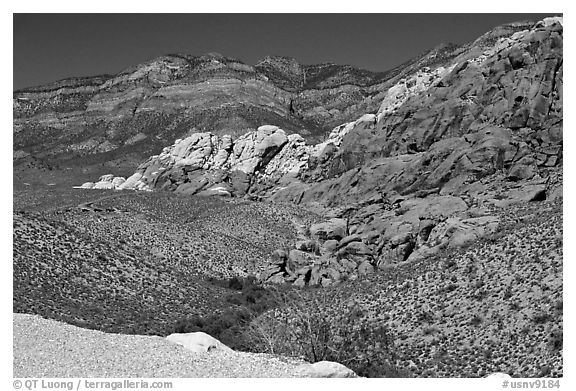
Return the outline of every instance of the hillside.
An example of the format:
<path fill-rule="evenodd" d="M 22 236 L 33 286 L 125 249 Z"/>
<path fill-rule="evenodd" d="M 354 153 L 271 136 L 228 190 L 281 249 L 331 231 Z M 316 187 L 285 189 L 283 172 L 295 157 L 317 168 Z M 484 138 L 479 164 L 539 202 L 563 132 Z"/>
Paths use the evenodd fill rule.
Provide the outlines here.
<path fill-rule="evenodd" d="M 226 298 L 235 294 L 234 290 L 224 289 L 210 279 L 223 280 L 235 276 L 257 275 L 267 267 L 269 255 L 274 249 L 288 245 L 296 239 L 295 221 L 310 221 L 313 217 L 293 208 L 239 201 L 230 203 L 215 199 L 188 199 L 168 194 L 130 194 L 100 195 L 79 203 L 77 197 L 81 190 L 56 192 L 58 204 L 51 207 L 48 199 L 41 194 L 29 194 L 25 204 L 15 205 L 13 234 L 14 238 L 14 311 L 37 314 L 81 326 L 113 332 L 166 335 L 174 331 L 178 320 L 194 314 L 205 316 L 220 313 L 231 305 Z M 34 205 L 33 200 L 40 200 L 41 204 Z"/>

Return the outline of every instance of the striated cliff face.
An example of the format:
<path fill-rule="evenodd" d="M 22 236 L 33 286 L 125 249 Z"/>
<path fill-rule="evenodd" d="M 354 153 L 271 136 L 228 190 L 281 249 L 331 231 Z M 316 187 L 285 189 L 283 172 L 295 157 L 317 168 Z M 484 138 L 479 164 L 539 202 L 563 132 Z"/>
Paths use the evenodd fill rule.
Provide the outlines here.
<path fill-rule="evenodd" d="M 166 145 L 197 132 L 211 132 L 216 135 L 239 136 L 267 123 L 282 127 L 288 134 L 297 132 L 310 141 L 320 141 L 325 131 L 340 123 L 353 119 L 363 112 L 363 108 L 354 106 L 371 95 L 366 88 L 380 82 L 386 75 L 333 64 L 306 66 L 284 57 L 267 57 L 253 67 L 238 60 L 214 53 L 201 56 L 175 54 L 160 57 L 127 69 L 115 75 L 68 79 L 42 86 L 17 91 L 13 93 L 14 135 L 14 158 L 17 165 L 24 155 L 39 158 L 49 163 L 71 166 L 104 163 L 121 168 L 132 168 L 148 156 L 158 153 Z"/>
<path fill-rule="evenodd" d="M 123 189 L 167 189 L 187 194 L 240 196 L 313 206 L 331 219 L 327 226 L 339 225 L 342 233 L 305 236 L 294 251 L 279 256 L 263 278 L 274 281 L 289 281 L 300 284 L 331 284 L 345 275 L 365 274 L 388 264 L 413 260 L 432 255 L 447 247 L 458 247 L 496 231 L 499 223 L 499 210 L 513 204 L 561 197 L 562 169 L 562 143 L 563 27 L 561 18 L 548 18 L 536 24 L 515 24 L 498 28 L 470 44 L 454 49 L 433 67 L 431 61 L 403 77 L 392 77 L 396 82 L 381 92 L 381 98 L 374 112 L 334 128 L 321 144 L 307 145 L 303 137 L 269 125 L 239 137 L 221 136 L 210 133 L 194 134 L 175 143 L 141 165 L 127 181 L 112 187 Z M 272 65 L 270 60 L 258 65 L 270 72 L 274 65 L 279 70 L 273 74 L 287 88 L 296 88 L 298 78 L 307 70 L 285 59 Z"/>
<path fill-rule="evenodd" d="M 213 132 L 240 135 L 265 123 L 277 123 L 292 131 L 305 128 L 307 124 L 289 112 L 291 94 L 277 87 L 252 67 L 233 59 L 214 54 L 197 57 L 182 55 L 164 56 L 126 70 L 117 75 L 61 82 L 46 86 L 14 92 L 14 149 L 36 155 L 47 160 L 64 161 L 84 156 L 100 156 L 103 162 L 133 156 L 128 165 L 154 153 L 177 138 L 209 129 Z"/>

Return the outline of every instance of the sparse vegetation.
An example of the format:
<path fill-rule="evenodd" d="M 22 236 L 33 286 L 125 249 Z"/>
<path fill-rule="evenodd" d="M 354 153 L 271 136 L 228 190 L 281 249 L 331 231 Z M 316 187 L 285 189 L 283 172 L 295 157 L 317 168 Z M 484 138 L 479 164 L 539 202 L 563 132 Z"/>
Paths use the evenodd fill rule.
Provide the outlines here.
<path fill-rule="evenodd" d="M 249 333 L 254 345 L 258 350 L 271 353 L 303 358 L 310 362 L 333 361 L 341 363 L 352 369 L 360 376 L 375 377 L 402 377 L 409 376 L 408 372 L 401 370 L 397 365 L 394 349 L 394 337 L 386 324 L 381 322 L 371 322 L 364 318 L 361 309 L 350 306 L 338 314 L 333 313 L 329 304 L 332 298 L 329 292 L 320 290 L 304 292 L 294 291 L 279 293 L 279 307 L 261 316 L 252 326 Z"/>

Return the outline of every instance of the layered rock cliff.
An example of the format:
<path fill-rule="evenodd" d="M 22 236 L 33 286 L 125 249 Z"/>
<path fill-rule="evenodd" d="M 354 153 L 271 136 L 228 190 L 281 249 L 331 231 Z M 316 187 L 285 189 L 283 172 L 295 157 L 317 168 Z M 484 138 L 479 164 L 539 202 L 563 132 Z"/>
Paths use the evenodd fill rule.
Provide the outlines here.
<path fill-rule="evenodd" d="M 216 53 L 199 56 L 176 54 L 163 56 L 124 70 L 118 74 L 68 79 L 42 86 L 24 89 L 13 93 L 14 133 L 14 160 L 17 165 L 27 157 L 32 156 L 53 165 L 72 166 L 103 163 L 121 168 L 132 168 L 150 155 L 157 154 L 176 139 L 186 137 L 196 132 L 211 132 L 216 135 L 240 136 L 267 123 L 279 126 L 289 134 L 297 132 L 310 141 L 319 141 L 326 130 L 360 115 L 364 110 L 363 106 L 355 107 L 374 93 L 368 90 L 393 75 L 360 70 L 352 67 L 332 64 L 302 65 L 290 58 L 268 57 L 252 66 Z"/>

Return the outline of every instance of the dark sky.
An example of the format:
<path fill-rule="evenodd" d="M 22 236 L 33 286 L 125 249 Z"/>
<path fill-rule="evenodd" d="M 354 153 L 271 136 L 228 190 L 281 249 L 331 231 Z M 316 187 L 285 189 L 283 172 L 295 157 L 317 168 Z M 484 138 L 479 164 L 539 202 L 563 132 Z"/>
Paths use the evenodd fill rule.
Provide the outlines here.
<path fill-rule="evenodd" d="M 203 54 L 209 52 L 218 52 L 224 55 L 237 58 L 252 65 L 266 55 L 280 55 L 293 57 L 303 64 L 330 62 L 348 64 L 375 71 L 387 70 L 443 42 L 461 43 L 470 41 L 499 24 L 521 20 L 537 20 L 556 13 L 544 14 L 227 14 L 14 14 L 14 89 L 38 85 L 72 76 L 86 76 L 107 73 L 116 73 L 130 66 L 164 54 L 173 53 Z"/>

